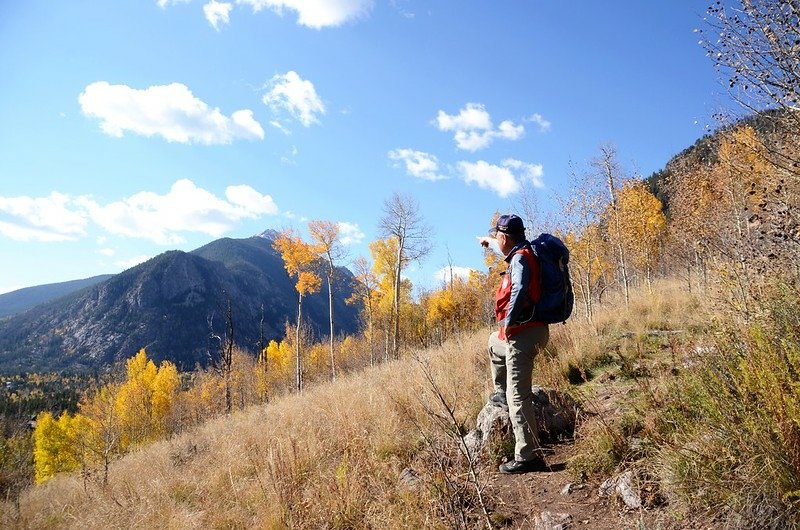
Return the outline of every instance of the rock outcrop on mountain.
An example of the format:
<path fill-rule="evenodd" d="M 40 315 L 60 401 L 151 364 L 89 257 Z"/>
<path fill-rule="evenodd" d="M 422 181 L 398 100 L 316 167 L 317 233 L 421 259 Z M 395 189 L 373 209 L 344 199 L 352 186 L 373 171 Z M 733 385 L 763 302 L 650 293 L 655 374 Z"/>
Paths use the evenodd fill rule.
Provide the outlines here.
<path fill-rule="evenodd" d="M 185 370 L 209 363 L 209 352 L 218 349 L 218 338 L 225 335 L 228 301 L 232 311 L 235 343 L 246 350 L 256 351 L 262 336 L 265 341 L 282 338 L 285 323 L 295 321 L 297 297 L 293 281 L 284 270 L 281 258 L 272 247 L 273 232 L 245 239 L 219 239 L 192 252 L 169 251 L 90 287 L 41 305 L 0 322 L 0 372 L 102 370 L 128 358 L 144 347 L 156 362 L 166 358 Z M 358 308 L 344 303 L 351 293 L 352 274 L 346 268 L 339 268 L 339 281 L 334 284 L 334 311 L 337 333 L 352 333 L 358 328 Z M 322 292 L 304 299 L 304 321 L 316 335 L 323 335 L 328 328 L 327 293 L 324 286 Z"/>

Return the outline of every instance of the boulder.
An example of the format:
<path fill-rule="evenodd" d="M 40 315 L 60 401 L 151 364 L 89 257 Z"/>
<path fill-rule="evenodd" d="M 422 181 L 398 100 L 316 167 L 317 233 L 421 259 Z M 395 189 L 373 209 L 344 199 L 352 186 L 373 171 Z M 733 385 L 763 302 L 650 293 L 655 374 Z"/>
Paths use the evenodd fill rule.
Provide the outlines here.
<path fill-rule="evenodd" d="M 543 389 L 539 387 L 533 387 L 533 400 L 539 439 L 543 442 L 552 442 L 573 437 L 578 407 L 577 403 L 568 394 L 552 389 Z M 487 445 L 495 447 L 501 444 L 507 443 L 514 446 L 514 438 L 507 406 L 502 406 L 496 403 L 488 401 L 478 415 L 475 428 L 467 434 L 464 440 L 467 447 L 473 455 L 479 455 Z"/>
<path fill-rule="evenodd" d="M 632 471 L 628 471 L 606 480 L 600 486 L 598 492 L 599 496 L 610 496 L 616 494 L 629 509 L 639 509 L 642 505 L 642 500 L 637 488 L 633 485 L 634 479 L 634 475 Z"/>

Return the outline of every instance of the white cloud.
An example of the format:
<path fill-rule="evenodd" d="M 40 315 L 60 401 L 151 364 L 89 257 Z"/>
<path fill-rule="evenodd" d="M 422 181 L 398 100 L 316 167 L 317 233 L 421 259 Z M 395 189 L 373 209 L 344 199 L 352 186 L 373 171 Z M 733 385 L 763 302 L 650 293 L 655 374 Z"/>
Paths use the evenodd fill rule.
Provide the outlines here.
<path fill-rule="evenodd" d="M 451 280 L 451 276 L 460 278 L 463 280 L 468 280 L 470 274 L 474 269 L 466 267 L 454 266 L 452 267 L 445 267 L 438 270 L 434 276 L 437 281 L 448 282 Z"/>
<path fill-rule="evenodd" d="M 225 193 L 227 200 L 240 211 L 241 217 L 255 218 L 264 215 L 277 215 L 278 209 L 272 198 L 268 195 L 263 195 L 248 185 L 227 186 Z"/>
<path fill-rule="evenodd" d="M 111 248 L 103 248 L 96 251 L 100 254 L 104 256 L 111 257 L 115 255 L 115 250 Z"/>
<path fill-rule="evenodd" d="M 488 147 L 495 138 L 500 138 L 510 140 L 516 140 L 522 137 L 525 130 L 523 125 L 517 125 L 509 120 L 503 121 L 495 130 L 490 115 L 482 104 L 474 103 L 468 103 L 455 115 L 450 115 L 441 110 L 437 113 L 436 124 L 439 130 L 447 132 L 452 131 L 458 148 L 473 152 Z"/>
<path fill-rule="evenodd" d="M 307 127 L 314 123 L 319 123 L 318 115 L 325 115 L 325 107 L 318 95 L 312 82 L 303 79 L 294 71 L 290 71 L 285 74 L 277 74 L 268 82 L 269 92 L 263 96 L 263 102 L 275 111 L 285 110 Z"/>
<path fill-rule="evenodd" d="M 175 5 L 181 3 L 188 3 L 192 0 L 156 0 L 157 5 L 164 10 L 167 6 L 171 5 Z"/>
<path fill-rule="evenodd" d="M 520 191 L 521 183 L 527 180 L 537 187 L 542 187 L 543 166 L 539 164 L 529 164 L 513 159 L 505 159 L 500 167 L 481 160 L 475 163 L 462 161 L 457 166 L 466 184 L 476 183 L 479 187 L 490 190 L 504 198 Z"/>
<path fill-rule="evenodd" d="M 278 214 L 278 209 L 270 195 L 263 195 L 248 185 L 236 185 L 225 188 L 225 199 L 219 198 L 210 192 L 196 186 L 191 180 L 183 179 L 174 183 L 167 194 L 161 195 L 151 192 L 139 192 L 127 198 L 102 205 L 90 196 L 71 197 L 54 191 L 47 197 L 0 197 L 0 235 L 16 240 L 49 242 L 73 240 L 85 235 L 90 220 L 108 233 L 135 238 L 148 239 L 160 244 L 177 244 L 183 241 L 182 232 L 198 232 L 220 237 L 243 219 Z M 105 247 L 107 236 L 96 236 L 97 245 Z M 98 251 L 105 256 L 113 255 L 113 249 L 103 248 Z"/>
<path fill-rule="evenodd" d="M 291 135 L 291 131 L 284 126 L 279 120 L 273 120 L 269 122 L 272 126 L 279 130 L 287 136 Z"/>
<path fill-rule="evenodd" d="M 548 132 L 551 128 L 551 122 L 545 119 L 539 114 L 535 113 L 526 120 L 535 123 L 539 126 L 539 132 Z"/>
<path fill-rule="evenodd" d="M 439 167 L 438 159 L 433 155 L 423 152 L 405 148 L 389 151 L 388 156 L 392 160 L 404 163 L 407 173 L 415 177 L 432 181 L 446 179 L 447 177 L 438 173 Z"/>
<path fill-rule="evenodd" d="M 516 140 L 522 137 L 524 133 L 524 126 L 520 125 L 514 125 L 514 123 L 508 120 L 505 120 L 499 125 L 495 135 L 502 138 L 510 140 Z"/>
<path fill-rule="evenodd" d="M 521 181 L 529 181 L 534 187 L 543 188 L 544 186 L 542 179 L 543 173 L 543 166 L 540 164 L 529 164 L 513 159 L 507 159 L 502 162 L 505 167 L 516 170 Z"/>
<path fill-rule="evenodd" d="M 230 18 L 230 12 L 233 6 L 231 3 L 223 2 L 217 2 L 216 0 L 212 0 L 203 6 L 203 11 L 208 22 L 215 30 L 219 31 L 220 24 L 225 25 L 229 24 Z"/>
<path fill-rule="evenodd" d="M 124 270 L 128 269 L 144 262 L 150 259 L 150 256 L 143 255 L 139 255 L 126 260 L 121 260 L 114 262 L 114 265 Z"/>
<path fill-rule="evenodd" d="M 365 236 L 357 224 L 346 222 L 339 222 L 338 224 L 340 241 L 344 245 L 358 244 L 362 242 Z"/>
<path fill-rule="evenodd" d="M 282 16 L 284 8 L 298 13 L 298 24 L 316 29 L 331 26 L 338 26 L 348 21 L 364 17 L 368 14 L 373 4 L 373 0 L 237 0 L 237 3 L 251 6 L 255 13 L 267 7 Z"/>
<path fill-rule="evenodd" d="M 281 162 L 288 165 L 297 165 L 296 158 L 298 154 L 298 150 L 296 146 L 293 145 L 289 153 L 285 154 L 281 157 Z"/>
<path fill-rule="evenodd" d="M 212 144 L 227 144 L 236 139 L 264 139 L 264 130 L 254 118 L 251 110 L 238 110 L 229 117 L 224 116 L 218 108 L 210 109 L 207 104 L 195 97 L 185 85 L 178 83 L 154 86 L 141 90 L 122 85 L 112 85 L 104 81 L 89 84 L 78 98 L 84 115 L 101 119 L 100 128 L 109 135 L 121 138 L 126 131 L 146 136 L 160 135 L 170 142 Z"/>
<path fill-rule="evenodd" d="M 167 194 L 161 195 L 151 192 L 140 192 L 122 200 L 99 206 L 92 198 L 82 198 L 82 203 L 92 221 L 110 233 L 124 236 L 151 240 L 159 244 L 177 244 L 183 241 L 182 232 L 199 232 L 219 238 L 239 221 L 246 218 L 258 218 L 264 215 L 276 215 L 278 210 L 270 195 L 263 195 L 247 185 L 229 186 L 225 191 L 226 201 L 208 191 L 197 187 L 191 180 L 183 179 L 174 183 Z"/>
<path fill-rule="evenodd" d="M 72 240 L 84 235 L 87 222 L 86 216 L 69 196 L 55 191 L 48 196 L 35 198 L 25 196 L 13 197 L 0 197 L 0 234 L 12 239 L 22 241 L 39 241 L 48 242 Z"/>
<path fill-rule="evenodd" d="M 465 107 L 461 109 L 458 115 L 451 116 L 440 110 L 437 116 L 437 122 L 440 130 L 445 131 L 470 130 L 485 130 L 493 128 L 489 113 L 485 109 L 483 105 L 474 103 L 468 103 Z"/>

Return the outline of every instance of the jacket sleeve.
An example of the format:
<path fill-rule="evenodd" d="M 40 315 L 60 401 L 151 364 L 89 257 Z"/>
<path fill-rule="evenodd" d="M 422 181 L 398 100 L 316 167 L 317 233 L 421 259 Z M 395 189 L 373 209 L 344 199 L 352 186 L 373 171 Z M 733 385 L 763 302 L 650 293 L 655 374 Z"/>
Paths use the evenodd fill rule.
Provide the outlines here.
<path fill-rule="evenodd" d="M 518 253 L 511 258 L 509 270 L 511 285 L 511 291 L 507 314 L 503 325 L 507 327 L 519 324 L 519 320 L 524 307 L 527 302 L 527 287 L 531 273 L 529 264 L 522 254 Z"/>

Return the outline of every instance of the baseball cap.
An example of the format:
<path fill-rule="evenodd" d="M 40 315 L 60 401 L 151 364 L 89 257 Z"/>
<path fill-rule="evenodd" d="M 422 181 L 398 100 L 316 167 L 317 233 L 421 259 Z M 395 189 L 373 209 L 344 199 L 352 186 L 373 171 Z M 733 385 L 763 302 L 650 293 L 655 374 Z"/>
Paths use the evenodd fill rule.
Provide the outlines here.
<path fill-rule="evenodd" d="M 525 228 L 522 219 L 516 215 L 512 214 L 507 215 L 501 215 L 498 219 L 495 227 L 489 231 L 490 235 L 494 236 L 497 232 L 501 232 L 509 234 L 524 234 Z"/>

